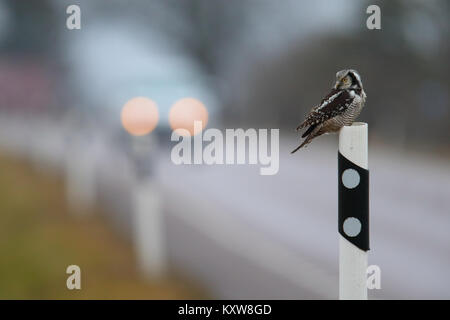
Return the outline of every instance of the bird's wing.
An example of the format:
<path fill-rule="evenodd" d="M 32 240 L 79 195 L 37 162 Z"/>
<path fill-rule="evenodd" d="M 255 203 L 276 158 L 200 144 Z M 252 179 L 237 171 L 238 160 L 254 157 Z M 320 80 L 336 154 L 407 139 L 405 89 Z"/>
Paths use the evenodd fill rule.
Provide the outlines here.
<path fill-rule="evenodd" d="M 332 118 L 346 111 L 353 101 L 354 97 L 349 91 L 345 90 L 337 90 L 333 89 L 321 102 L 320 104 L 313 108 L 306 118 L 303 123 L 298 126 L 297 129 L 298 130 L 308 126 L 315 125 L 322 123 L 327 120 Z"/>

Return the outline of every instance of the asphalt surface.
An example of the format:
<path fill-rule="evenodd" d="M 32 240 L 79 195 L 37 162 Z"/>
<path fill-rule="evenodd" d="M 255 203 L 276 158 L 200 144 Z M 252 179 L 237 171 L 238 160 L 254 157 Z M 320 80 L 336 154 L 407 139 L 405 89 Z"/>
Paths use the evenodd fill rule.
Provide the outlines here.
<path fill-rule="evenodd" d="M 336 298 L 338 293 L 337 173 L 337 157 L 335 145 L 320 142 L 294 155 L 288 154 L 295 142 L 283 141 L 280 152 L 280 172 L 273 176 L 260 176 L 258 165 L 217 165 L 211 166 L 187 165 L 175 166 L 169 161 L 168 154 L 162 155 L 157 172 L 159 181 L 163 187 L 167 214 L 170 254 L 176 266 L 188 269 L 195 277 L 200 279 L 221 298 Z M 450 298 L 450 174 L 450 163 L 419 155 L 404 155 L 397 151 L 371 147 L 369 157 L 370 183 L 370 215 L 371 249 L 368 262 L 381 268 L 381 290 L 370 290 L 369 298 L 416 298 L 435 299 Z"/>

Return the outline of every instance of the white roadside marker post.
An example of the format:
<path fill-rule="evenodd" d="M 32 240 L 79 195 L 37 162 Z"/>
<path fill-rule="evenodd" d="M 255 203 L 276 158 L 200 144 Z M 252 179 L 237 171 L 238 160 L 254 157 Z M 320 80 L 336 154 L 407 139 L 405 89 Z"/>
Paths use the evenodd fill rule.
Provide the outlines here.
<path fill-rule="evenodd" d="M 133 217 L 134 223 L 133 239 L 136 247 L 136 251 L 139 269 L 148 278 L 162 277 L 166 274 L 167 268 L 167 253 L 165 233 L 165 224 L 160 191 L 154 177 L 155 156 L 150 156 L 157 153 L 157 143 L 152 135 L 148 135 L 141 137 L 133 137 L 132 143 L 135 172 L 134 209 Z"/>
<path fill-rule="evenodd" d="M 99 163 L 97 149 L 100 148 L 98 137 L 93 137 L 85 131 L 67 140 L 68 146 L 66 150 L 65 161 L 65 187 L 66 199 L 71 212 L 75 215 L 83 215 L 92 213 L 92 209 L 95 207 L 97 198 L 96 172 Z"/>
<path fill-rule="evenodd" d="M 369 183 L 368 160 L 368 127 L 366 123 L 357 122 L 350 126 L 344 126 L 339 132 L 339 153 L 338 157 L 339 187 L 339 206 L 338 228 L 339 234 L 339 300 L 367 300 L 367 277 L 366 273 L 368 264 L 369 236 Z"/>

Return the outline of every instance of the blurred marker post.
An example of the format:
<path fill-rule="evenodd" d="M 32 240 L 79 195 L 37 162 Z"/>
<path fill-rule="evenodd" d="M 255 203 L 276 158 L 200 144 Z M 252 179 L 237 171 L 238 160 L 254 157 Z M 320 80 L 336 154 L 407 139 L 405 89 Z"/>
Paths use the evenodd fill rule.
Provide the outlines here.
<path fill-rule="evenodd" d="M 157 126 L 159 119 L 158 109 L 155 102 L 145 97 L 135 97 L 125 103 L 121 113 L 121 119 L 123 127 L 130 135 L 132 148 L 131 153 L 135 175 L 133 198 L 133 231 L 132 235 L 136 250 L 139 268 L 146 277 L 162 277 L 166 272 L 167 258 L 164 220 L 159 190 L 154 178 L 154 165 L 155 159 L 153 155 L 157 153 L 157 144 L 154 136 L 150 134 Z"/>
<path fill-rule="evenodd" d="M 62 125 L 58 123 L 57 119 L 53 119 L 43 116 L 31 120 L 24 128 L 27 132 L 29 136 L 29 145 L 30 157 L 34 168 L 37 172 L 48 173 L 58 172 L 63 168 L 65 155 L 65 143 L 66 129 Z"/>
<path fill-rule="evenodd" d="M 87 128 L 84 128 L 68 139 L 68 146 L 66 151 L 65 170 L 65 184 L 67 201 L 71 212 L 77 215 L 82 215 L 91 213 L 96 203 L 97 192 L 96 183 L 96 170 L 98 165 L 97 154 L 99 144 L 97 140 Z"/>
<path fill-rule="evenodd" d="M 134 210 L 133 216 L 134 222 L 134 229 L 133 236 L 136 249 L 139 267 L 145 276 L 152 277 L 162 277 L 166 272 L 166 261 L 167 257 L 166 250 L 164 219 L 162 209 L 160 193 L 153 177 L 154 160 L 150 153 L 155 153 L 157 146 L 156 142 L 150 134 L 145 136 L 132 137 L 133 156 L 135 171 Z"/>
<path fill-rule="evenodd" d="M 369 183 L 368 160 L 368 127 L 366 123 L 357 122 L 350 126 L 345 126 L 340 130 L 339 137 L 338 169 L 339 175 L 338 194 L 339 209 L 338 216 L 339 246 L 339 299 L 344 300 L 350 299 L 359 300 L 367 300 L 367 293 L 366 274 L 368 262 L 369 238 Z"/>

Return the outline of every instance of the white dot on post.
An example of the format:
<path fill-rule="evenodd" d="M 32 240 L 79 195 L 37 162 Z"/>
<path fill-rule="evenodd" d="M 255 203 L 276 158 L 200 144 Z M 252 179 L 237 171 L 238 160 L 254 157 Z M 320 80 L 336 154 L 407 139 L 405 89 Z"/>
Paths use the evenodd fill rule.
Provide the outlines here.
<path fill-rule="evenodd" d="M 346 219 L 343 224 L 343 229 L 345 234 L 350 237 L 356 237 L 361 231 L 362 226 L 360 221 L 359 220 L 359 219 L 352 217 L 350 217 Z"/>
<path fill-rule="evenodd" d="M 358 172 L 356 170 L 352 169 L 346 169 L 342 174 L 342 182 L 345 187 L 349 189 L 352 189 L 358 186 L 360 182 L 360 176 Z"/>

